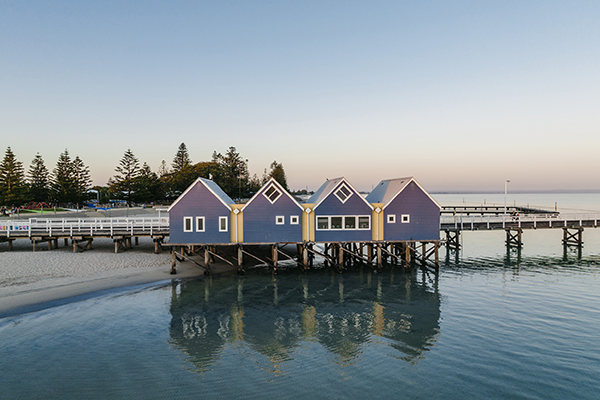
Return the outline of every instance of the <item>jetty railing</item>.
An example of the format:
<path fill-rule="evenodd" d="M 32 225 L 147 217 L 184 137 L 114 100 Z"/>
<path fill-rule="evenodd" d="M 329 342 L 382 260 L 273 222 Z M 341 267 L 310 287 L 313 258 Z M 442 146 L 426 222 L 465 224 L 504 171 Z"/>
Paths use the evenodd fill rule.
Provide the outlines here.
<path fill-rule="evenodd" d="M 522 228 L 559 228 L 573 226 L 578 226 L 597 227 L 600 220 L 600 214 L 582 213 L 575 214 L 548 214 L 500 215 L 442 215 L 440 218 L 440 229 L 470 230 L 491 229 Z"/>

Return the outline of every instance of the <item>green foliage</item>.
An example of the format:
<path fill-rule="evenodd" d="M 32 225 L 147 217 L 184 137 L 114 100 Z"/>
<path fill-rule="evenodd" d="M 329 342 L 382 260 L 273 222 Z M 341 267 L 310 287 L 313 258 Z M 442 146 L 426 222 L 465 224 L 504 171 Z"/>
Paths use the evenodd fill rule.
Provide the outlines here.
<path fill-rule="evenodd" d="M 126 200 L 129 205 L 131 205 L 136 184 L 136 179 L 139 175 L 141 171 L 139 165 L 139 161 L 130 149 L 127 149 L 115 170 L 117 173 L 114 177 L 110 178 L 108 184 L 110 188 L 111 194 L 115 196 L 116 198 Z"/>
<path fill-rule="evenodd" d="M 191 162 L 186 145 L 182 142 L 180 145 L 172 163 L 173 172 L 177 172 L 182 170 L 191 166 Z"/>
<path fill-rule="evenodd" d="M 58 203 L 75 203 L 79 204 L 83 201 L 87 199 L 87 191 L 91 185 L 91 180 L 89 168 L 84 163 L 79 156 L 72 160 L 67 149 L 60 154 L 55 168 L 53 169 L 51 183 L 51 196 L 54 201 Z"/>
<path fill-rule="evenodd" d="M 77 198 L 78 205 L 84 200 L 88 199 L 87 191 L 90 189 L 92 181 L 90 175 L 89 167 L 85 165 L 78 155 L 73 161 L 73 172 L 75 181 L 74 185 Z"/>
<path fill-rule="evenodd" d="M 281 184 L 284 189 L 289 190 L 287 185 L 287 181 L 284 169 L 282 164 L 278 163 L 276 162 L 278 161 L 273 161 L 273 162 L 270 166 L 271 170 L 268 176 L 274 179 L 279 183 Z"/>
<path fill-rule="evenodd" d="M 5 153 L 5 155 L 0 166 L 0 203 L 7 205 L 13 205 L 17 206 L 27 202 L 27 188 L 24 175 L 24 170 L 21 162 L 17 160 L 10 147 L 8 147 Z"/>
<path fill-rule="evenodd" d="M 38 152 L 31 163 L 28 174 L 29 186 L 29 194 L 30 200 L 37 202 L 44 202 L 49 200 L 50 188 L 50 174 L 45 164 L 43 159 Z"/>
<path fill-rule="evenodd" d="M 134 191 L 132 197 L 135 202 L 142 203 L 149 203 L 165 196 L 162 192 L 162 185 L 160 180 L 156 173 L 152 172 L 148 164 L 144 162 L 143 166 L 141 167 L 139 175 L 134 180 Z"/>
<path fill-rule="evenodd" d="M 235 147 L 230 147 L 225 155 L 213 152 L 213 161 L 217 167 L 214 174 L 214 180 L 223 190 L 227 194 L 232 198 L 242 198 L 250 196 L 249 185 L 249 177 L 247 165 L 247 160 L 244 160 L 237 151 Z"/>

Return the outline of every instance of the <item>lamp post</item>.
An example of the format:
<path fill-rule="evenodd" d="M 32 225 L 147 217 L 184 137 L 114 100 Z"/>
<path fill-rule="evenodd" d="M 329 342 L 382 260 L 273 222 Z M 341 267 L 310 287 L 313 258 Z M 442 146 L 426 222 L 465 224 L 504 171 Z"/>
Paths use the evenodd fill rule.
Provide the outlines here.
<path fill-rule="evenodd" d="M 505 183 L 505 188 L 504 205 L 504 217 L 506 220 L 507 208 L 507 185 L 510 181 L 511 180 L 506 180 Z"/>

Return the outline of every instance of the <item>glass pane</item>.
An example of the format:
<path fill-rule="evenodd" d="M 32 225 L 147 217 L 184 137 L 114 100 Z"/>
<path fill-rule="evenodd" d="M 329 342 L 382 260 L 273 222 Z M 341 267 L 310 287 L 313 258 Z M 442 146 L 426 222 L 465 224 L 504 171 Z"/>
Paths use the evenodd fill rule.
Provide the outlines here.
<path fill-rule="evenodd" d="M 184 230 L 188 231 L 192 230 L 192 219 L 190 218 L 185 218 L 185 226 Z"/>
<path fill-rule="evenodd" d="M 317 229 L 329 229 L 328 217 L 318 217 L 317 220 Z"/>
<path fill-rule="evenodd" d="M 268 198 L 275 190 L 276 189 L 272 186 L 266 190 L 265 193 Z"/>
<path fill-rule="evenodd" d="M 270 200 L 273 202 L 279 197 L 280 193 L 280 192 L 276 190 L 275 189 L 271 195 L 269 195 Z"/>
<path fill-rule="evenodd" d="M 331 217 L 331 229 L 342 229 L 342 217 Z"/>
<path fill-rule="evenodd" d="M 356 217 L 344 217 L 344 225 L 345 229 L 355 229 L 356 227 Z"/>
<path fill-rule="evenodd" d="M 223 231 L 227 229 L 227 222 L 226 218 L 220 218 L 220 229 Z"/>
<path fill-rule="evenodd" d="M 202 218 L 197 218 L 197 230 L 200 231 L 204 230 L 204 225 L 203 227 L 204 221 L 204 219 Z"/>
<path fill-rule="evenodd" d="M 336 192 L 338 193 L 336 193 L 339 198 L 343 201 L 347 198 L 347 196 L 341 189 Z"/>
<path fill-rule="evenodd" d="M 369 229 L 369 217 L 364 216 L 360 216 L 362 217 L 359 217 L 359 228 L 362 229 Z"/>
<path fill-rule="evenodd" d="M 351 192 L 350 191 L 347 187 L 344 186 L 339 190 L 344 193 L 347 198 L 349 196 Z"/>

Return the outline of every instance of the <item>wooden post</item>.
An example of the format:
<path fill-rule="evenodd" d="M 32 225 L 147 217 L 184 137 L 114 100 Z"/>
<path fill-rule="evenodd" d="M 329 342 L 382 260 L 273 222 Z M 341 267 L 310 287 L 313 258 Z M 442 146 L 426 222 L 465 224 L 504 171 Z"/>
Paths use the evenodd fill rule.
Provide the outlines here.
<path fill-rule="evenodd" d="M 435 245 L 435 268 L 438 269 L 439 269 L 439 243 L 436 242 Z"/>
<path fill-rule="evenodd" d="M 426 266 L 426 259 L 427 261 L 426 254 L 426 243 L 422 242 L 421 245 L 421 252 L 422 250 L 421 259 L 423 267 L 425 264 Z"/>
<path fill-rule="evenodd" d="M 12 251 L 13 247 L 12 244 L 13 240 L 9 239 L 8 242 L 8 251 Z"/>
<path fill-rule="evenodd" d="M 34 239 L 32 239 L 32 251 L 35 252 L 36 250 L 36 240 Z"/>
<path fill-rule="evenodd" d="M 237 254 L 237 260 L 238 268 L 238 272 L 241 272 L 243 269 L 243 257 L 242 246 L 240 245 L 238 245 Z"/>
<path fill-rule="evenodd" d="M 64 245 L 65 247 L 68 246 L 68 238 L 64 238 Z"/>
<path fill-rule="evenodd" d="M 272 259 L 272 261 L 274 269 L 276 272 L 278 261 L 278 255 L 277 248 L 277 244 L 275 244 L 271 246 L 271 250 L 272 254 L 271 253 Z"/>
<path fill-rule="evenodd" d="M 136 236 L 135 239 L 135 244 L 136 246 L 139 245 L 139 237 Z"/>
<path fill-rule="evenodd" d="M 377 267 L 380 271 L 382 268 L 382 256 L 381 245 L 377 244 L 376 246 L 377 256 Z"/>
<path fill-rule="evenodd" d="M 58 238 L 55 238 L 54 241 L 54 246 L 57 250 L 58 248 Z"/>
<path fill-rule="evenodd" d="M 343 269 L 344 269 L 344 255 L 343 246 L 344 245 L 340 244 L 338 246 L 338 264 L 340 271 Z"/>
<path fill-rule="evenodd" d="M 406 264 L 405 267 L 406 269 L 410 268 L 411 260 L 411 254 L 410 247 L 408 243 L 406 243 L 405 246 L 405 260 Z"/>
<path fill-rule="evenodd" d="M 52 241 L 50 238 L 47 242 L 48 248 L 48 250 L 52 250 Z"/>
<path fill-rule="evenodd" d="M 72 240 L 72 243 L 73 253 L 76 253 L 78 249 L 77 242 L 76 240 Z"/>
<path fill-rule="evenodd" d="M 91 250 L 92 248 L 92 243 L 93 239 L 91 238 L 89 238 L 86 245 L 85 250 Z"/>
<path fill-rule="evenodd" d="M 171 252 L 171 269 L 170 274 L 176 274 L 176 258 L 174 249 L 172 249 Z"/>
<path fill-rule="evenodd" d="M 302 253 L 303 261 L 303 266 L 306 268 L 308 268 L 308 251 L 307 244 L 305 244 L 301 247 L 303 247 Z"/>
<path fill-rule="evenodd" d="M 207 247 L 206 249 L 205 247 L 204 256 L 204 263 L 206 268 L 208 268 L 210 263 L 210 254 Z"/>

